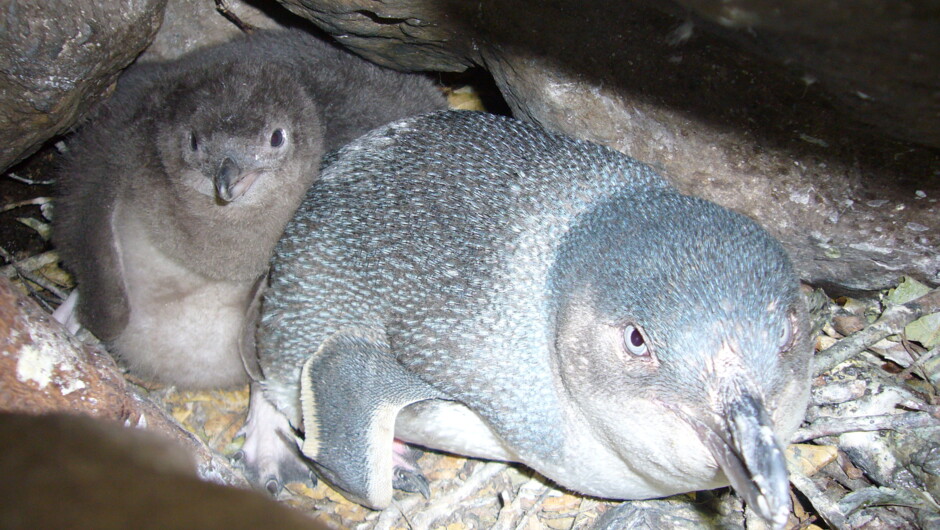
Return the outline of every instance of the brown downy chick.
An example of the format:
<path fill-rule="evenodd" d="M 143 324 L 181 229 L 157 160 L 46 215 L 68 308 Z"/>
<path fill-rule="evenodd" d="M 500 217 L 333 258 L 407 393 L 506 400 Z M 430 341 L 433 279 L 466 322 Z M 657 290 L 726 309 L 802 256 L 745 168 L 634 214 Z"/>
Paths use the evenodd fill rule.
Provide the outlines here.
<path fill-rule="evenodd" d="M 104 341 L 137 375 L 185 387 L 221 387 L 244 383 L 255 366 L 244 366 L 240 352 L 253 352 L 254 314 L 273 247 L 308 186 L 317 178 L 323 154 L 369 129 L 393 119 L 443 107 L 443 99 L 427 79 L 377 67 L 300 31 L 266 32 L 191 54 L 171 63 L 134 65 L 122 78 L 114 96 L 74 138 L 60 176 L 61 196 L 57 204 L 54 240 L 65 265 L 76 275 L 79 295 L 77 309 L 79 322 Z"/>

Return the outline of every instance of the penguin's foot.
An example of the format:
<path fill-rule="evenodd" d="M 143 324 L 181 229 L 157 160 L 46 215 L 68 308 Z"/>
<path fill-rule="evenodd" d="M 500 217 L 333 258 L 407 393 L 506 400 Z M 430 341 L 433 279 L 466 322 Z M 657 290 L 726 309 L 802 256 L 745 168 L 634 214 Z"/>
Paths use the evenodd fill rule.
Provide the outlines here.
<path fill-rule="evenodd" d="M 411 447 L 396 439 L 393 443 L 393 488 L 410 493 L 420 493 L 426 499 L 430 499 L 430 493 L 429 482 L 423 475 L 417 465 L 417 460 L 423 453 L 419 450 Z"/>
<path fill-rule="evenodd" d="M 312 486 L 316 485 L 316 477 L 302 456 L 298 444 L 298 437 L 285 416 L 278 412 L 264 396 L 260 388 L 255 384 L 251 390 L 251 397 L 248 418 L 240 433 L 245 436 L 243 447 L 234 457 L 235 463 L 243 470 L 248 481 L 257 489 L 266 491 L 275 497 L 287 483 L 300 482 Z"/>

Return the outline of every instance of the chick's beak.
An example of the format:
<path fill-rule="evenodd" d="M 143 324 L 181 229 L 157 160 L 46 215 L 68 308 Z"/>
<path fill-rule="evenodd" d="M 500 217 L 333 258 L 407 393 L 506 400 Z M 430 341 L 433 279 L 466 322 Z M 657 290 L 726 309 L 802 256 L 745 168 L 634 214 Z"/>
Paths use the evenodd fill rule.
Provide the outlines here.
<path fill-rule="evenodd" d="M 790 512 L 789 481 L 784 452 L 775 435 L 770 418 L 761 401 L 753 392 L 737 388 L 722 394 L 720 410 L 722 414 L 707 422 L 686 418 L 696 431 L 703 443 L 710 451 L 733 487 L 756 512 L 776 529 L 783 528 Z"/>
<path fill-rule="evenodd" d="M 221 163 L 214 177 L 214 184 L 216 192 L 218 198 L 225 202 L 230 202 L 236 198 L 233 192 L 234 185 L 240 180 L 241 169 L 235 161 L 226 156 Z"/>
<path fill-rule="evenodd" d="M 244 171 L 231 157 L 225 157 L 220 164 L 213 178 L 213 182 L 218 199 L 225 203 L 229 203 L 235 201 L 247 192 L 260 174 L 261 170 L 251 171 Z"/>

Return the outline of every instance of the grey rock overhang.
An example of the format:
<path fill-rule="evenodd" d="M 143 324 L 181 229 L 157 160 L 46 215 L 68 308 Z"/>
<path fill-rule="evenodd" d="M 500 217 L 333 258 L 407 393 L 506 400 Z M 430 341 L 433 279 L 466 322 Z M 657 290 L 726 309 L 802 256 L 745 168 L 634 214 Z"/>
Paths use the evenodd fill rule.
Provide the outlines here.
<path fill-rule="evenodd" d="M 635 2 L 587 6 L 572 2 L 478 2 L 281 0 L 289 10 L 311 20 L 347 46 L 377 62 L 404 69 L 461 70 L 473 63 L 488 68 L 515 115 L 558 131 L 608 145 L 659 168 L 679 188 L 753 217 L 786 245 L 803 280 L 845 291 L 885 288 L 906 273 L 936 286 L 940 281 L 940 154 L 928 146 L 940 146 L 940 121 L 935 93 L 940 82 L 926 65 L 939 63 L 940 40 L 927 37 L 940 32 L 940 21 L 924 15 L 916 2 L 894 10 L 879 0 L 851 6 L 781 7 L 762 0 L 740 0 L 734 3 L 688 0 L 672 3 Z M 886 19 L 867 16 L 876 11 Z"/>

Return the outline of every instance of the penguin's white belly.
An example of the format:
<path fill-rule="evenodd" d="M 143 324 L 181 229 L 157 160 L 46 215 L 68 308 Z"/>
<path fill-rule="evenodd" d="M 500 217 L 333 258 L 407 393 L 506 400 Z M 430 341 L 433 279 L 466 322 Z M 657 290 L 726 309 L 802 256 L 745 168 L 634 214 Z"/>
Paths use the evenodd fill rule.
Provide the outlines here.
<path fill-rule="evenodd" d="M 640 499 L 666 496 L 685 491 L 692 485 L 696 489 L 711 489 L 727 485 L 727 480 L 688 426 L 667 412 L 648 407 L 641 403 L 632 403 L 629 411 L 624 411 L 629 431 L 642 432 L 646 429 L 663 434 L 654 438 L 656 443 L 643 443 L 644 438 L 622 433 L 621 440 L 628 440 L 631 450 L 626 454 L 621 454 L 581 420 L 572 420 L 566 427 L 566 444 L 557 458 L 541 458 L 535 455 L 520 455 L 506 445 L 479 415 L 460 403 L 442 400 L 427 400 L 410 405 L 400 412 L 395 424 L 395 436 L 403 441 L 456 454 L 484 459 L 526 463 L 545 477 L 581 492 L 603 498 L 624 499 Z"/>
<path fill-rule="evenodd" d="M 185 387 L 222 387 L 248 382 L 240 355 L 238 342 L 241 338 L 251 282 L 214 281 L 192 271 L 162 253 L 152 245 L 136 219 L 126 219 L 117 231 L 126 292 L 130 309 L 128 325 L 113 343 L 114 349 L 136 372 Z"/>
<path fill-rule="evenodd" d="M 457 402 L 441 400 L 428 400 L 412 404 L 401 411 L 396 419 L 395 432 L 396 437 L 407 442 L 460 455 L 493 460 L 510 461 L 519 461 L 518 457 L 504 444 L 478 415 L 465 406 Z"/>

